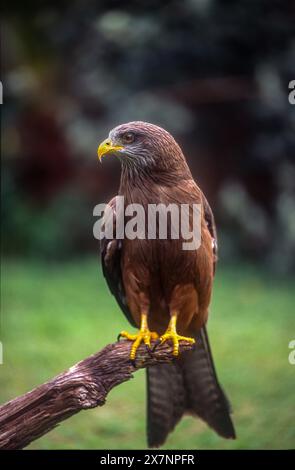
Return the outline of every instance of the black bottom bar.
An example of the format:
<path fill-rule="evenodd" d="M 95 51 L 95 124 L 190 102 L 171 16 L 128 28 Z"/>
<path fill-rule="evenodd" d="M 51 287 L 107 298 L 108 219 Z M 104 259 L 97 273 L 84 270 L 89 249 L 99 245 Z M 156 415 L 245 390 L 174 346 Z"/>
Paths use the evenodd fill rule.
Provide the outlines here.
<path fill-rule="evenodd" d="M 269 464 L 280 465 L 284 462 L 290 461 L 290 459 L 295 452 L 291 450 L 235 450 L 231 451 L 181 450 L 171 450 L 167 451 L 155 450 L 80 450 L 65 450 L 41 451 L 24 450 L 22 451 L 1 451 L 0 456 L 0 463 L 7 462 L 22 465 L 37 462 L 45 465 L 58 463 L 84 465 L 88 463 L 102 466 L 113 465 L 125 466 L 127 468 L 136 468 L 141 465 L 194 465 L 205 466 L 208 464 L 216 464 L 219 466 L 224 463 L 249 464 Z"/>

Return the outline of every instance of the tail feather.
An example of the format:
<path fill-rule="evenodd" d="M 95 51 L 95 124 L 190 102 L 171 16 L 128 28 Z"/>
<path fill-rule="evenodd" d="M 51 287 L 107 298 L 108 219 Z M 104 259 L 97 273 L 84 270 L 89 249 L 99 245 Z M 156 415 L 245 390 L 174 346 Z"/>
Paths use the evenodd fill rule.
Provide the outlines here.
<path fill-rule="evenodd" d="M 173 429 L 184 413 L 186 405 L 186 398 L 181 368 L 177 365 L 173 364 L 159 364 L 161 365 L 147 368 L 147 417 L 148 415 L 147 429 L 148 447 L 158 447 L 163 444 L 167 436 Z"/>
<path fill-rule="evenodd" d="M 147 373 L 148 404 L 147 421 L 148 445 L 152 447 L 157 447 L 163 444 L 169 434 L 185 412 L 191 413 L 201 418 L 221 436 L 227 438 L 235 438 L 235 432 L 230 415 L 230 405 L 218 382 L 206 330 L 204 326 L 200 332 L 195 335 L 196 347 L 194 351 L 184 353 L 176 363 L 164 364 L 148 368 Z"/>

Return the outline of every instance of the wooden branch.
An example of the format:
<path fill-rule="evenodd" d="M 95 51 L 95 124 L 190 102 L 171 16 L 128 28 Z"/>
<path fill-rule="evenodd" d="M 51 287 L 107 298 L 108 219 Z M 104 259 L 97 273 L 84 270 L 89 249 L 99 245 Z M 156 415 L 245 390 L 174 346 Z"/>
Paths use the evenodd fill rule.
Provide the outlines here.
<path fill-rule="evenodd" d="M 157 347 L 155 351 L 150 353 L 143 344 L 138 350 L 135 365 L 129 359 L 131 342 L 123 340 L 123 341 L 109 345 L 97 353 L 83 360 L 59 375 L 22 396 L 16 398 L 0 407 L 0 449 L 21 449 L 56 427 L 59 423 L 82 410 L 104 405 L 107 395 L 112 388 L 132 378 L 132 373 L 139 369 L 165 362 L 173 361 L 172 347 L 166 343 Z M 180 348 L 181 352 L 191 349 L 193 345 L 181 341 Z"/>

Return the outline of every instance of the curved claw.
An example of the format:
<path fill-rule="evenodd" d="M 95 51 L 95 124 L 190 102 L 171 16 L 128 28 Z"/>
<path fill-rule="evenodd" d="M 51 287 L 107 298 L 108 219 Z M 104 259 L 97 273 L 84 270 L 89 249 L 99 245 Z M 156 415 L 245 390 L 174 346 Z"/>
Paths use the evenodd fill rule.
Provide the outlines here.
<path fill-rule="evenodd" d="M 153 355 L 152 352 L 153 354 L 153 348 L 152 350 L 151 346 L 146 344 L 145 346 L 146 350 L 150 357 L 154 356 Z"/>
<path fill-rule="evenodd" d="M 153 353 L 156 349 L 161 343 L 161 342 L 160 338 L 156 340 L 152 348 L 151 349 L 151 350 Z"/>
<path fill-rule="evenodd" d="M 136 368 L 136 362 L 135 358 L 133 359 L 130 358 L 130 361 L 133 367 Z"/>

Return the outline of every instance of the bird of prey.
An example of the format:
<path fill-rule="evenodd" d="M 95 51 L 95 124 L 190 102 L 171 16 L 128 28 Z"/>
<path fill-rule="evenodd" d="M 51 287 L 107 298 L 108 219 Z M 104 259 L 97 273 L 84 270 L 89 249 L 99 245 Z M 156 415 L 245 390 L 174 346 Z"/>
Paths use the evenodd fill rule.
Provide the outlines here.
<path fill-rule="evenodd" d="M 139 329 L 135 335 L 122 330 L 121 335 L 132 342 L 130 358 L 135 359 L 138 346 L 143 342 L 149 347 L 152 340 L 172 342 L 175 361 L 168 364 L 161 364 L 147 368 L 147 435 L 149 447 L 158 447 L 163 444 L 169 434 L 184 414 L 189 413 L 202 419 L 223 438 L 235 438 L 235 431 L 230 415 L 230 404 L 218 381 L 206 330 L 206 325 L 217 256 L 217 237 L 213 213 L 203 193 L 194 180 L 181 149 L 172 136 L 165 130 L 150 123 L 136 121 L 120 125 L 110 131 L 109 137 L 98 146 L 98 159 L 106 155 L 115 155 L 121 160 L 121 180 L 118 194 L 124 197 L 124 204 L 141 204 L 147 212 L 148 204 L 198 204 L 201 209 L 201 242 L 199 248 L 192 250 L 182 250 L 181 239 L 140 238 L 128 239 L 104 238 L 101 243 L 101 258 L 103 272 L 111 291 L 131 325 Z M 179 344 L 183 340 L 196 343 L 194 349 L 178 356 Z M 109 204 L 114 208 L 114 198 Z"/>

